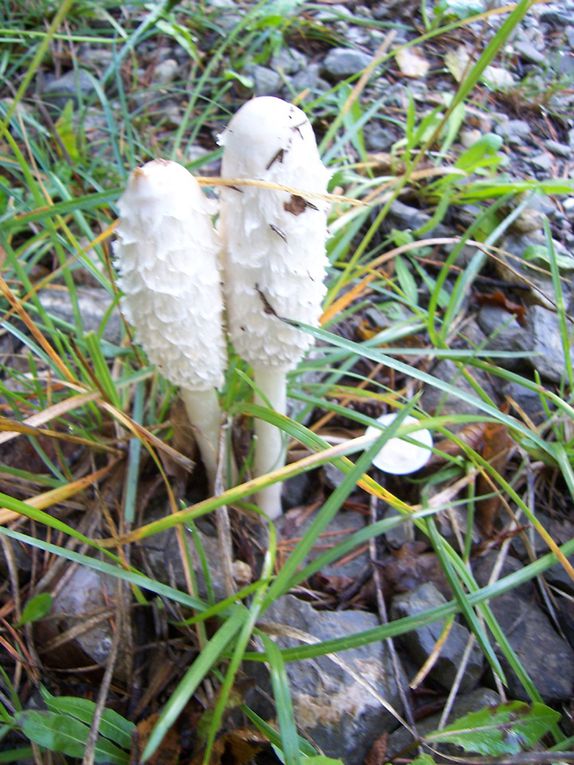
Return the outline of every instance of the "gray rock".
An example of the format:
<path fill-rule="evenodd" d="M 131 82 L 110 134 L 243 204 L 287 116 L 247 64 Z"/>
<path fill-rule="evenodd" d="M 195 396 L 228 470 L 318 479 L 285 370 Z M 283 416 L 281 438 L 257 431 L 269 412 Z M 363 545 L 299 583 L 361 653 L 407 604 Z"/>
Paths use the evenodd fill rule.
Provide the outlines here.
<path fill-rule="evenodd" d="M 487 337 L 486 348 L 496 351 L 522 352 L 529 349 L 529 336 L 527 331 L 522 328 L 514 316 L 504 309 L 496 306 L 484 306 L 479 312 L 477 318 L 479 326 Z M 497 363 L 504 367 L 514 369 L 523 365 L 523 360 L 515 358 L 497 358 Z"/>
<path fill-rule="evenodd" d="M 490 605 L 494 614 L 518 658 L 541 695 L 544 701 L 553 702 L 570 699 L 574 690 L 574 651 L 570 645 L 554 631 L 547 617 L 531 598 L 523 598 L 512 592 L 490 601 Z M 508 680 L 509 697 L 527 701 L 529 697 L 519 680 L 509 666 L 501 654 L 500 659 Z"/>
<path fill-rule="evenodd" d="M 95 92 L 92 77 L 85 69 L 77 69 L 66 73 L 61 77 L 50 81 L 45 87 L 43 91 L 43 97 L 53 105 L 59 108 L 63 108 L 67 101 L 71 100 L 77 105 Z"/>
<path fill-rule="evenodd" d="M 526 40 L 520 40 L 514 43 L 514 48 L 516 52 L 522 59 L 535 64 L 544 64 L 546 60 L 544 53 L 540 51 L 530 42 Z"/>
<path fill-rule="evenodd" d="M 543 152 L 534 156 L 535 157 L 530 158 L 530 164 L 535 166 L 539 170 L 548 171 L 552 166 L 553 162 L 551 156 L 547 153 Z"/>
<path fill-rule="evenodd" d="M 319 539 L 317 547 L 313 549 L 309 555 L 309 562 L 324 553 L 326 549 L 340 543 L 349 536 L 365 527 L 365 519 L 361 514 L 350 511 L 340 511 L 331 522 L 325 532 Z M 335 562 L 321 569 L 321 573 L 327 576 L 346 576 L 357 580 L 371 564 L 368 552 L 349 558 L 344 564 Z M 281 541 L 302 538 L 311 524 L 315 520 L 315 515 L 310 516 L 301 526 L 294 526 L 288 513 L 278 520 L 277 525 Z"/>
<path fill-rule="evenodd" d="M 105 289 L 94 287 L 78 287 L 76 291 L 79 310 L 85 332 L 98 331 L 113 300 Z M 40 290 L 38 296 L 43 308 L 53 316 L 72 325 L 75 323 L 72 300 L 67 289 L 54 287 Z M 106 341 L 118 345 L 121 340 L 121 320 L 119 311 L 116 307 L 107 318 L 103 336 Z"/>
<path fill-rule="evenodd" d="M 574 652 L 568 642 L 556 633 L 547 617 L 537 604 L 535 588 L 531 582 L 526 582 L 508 593 L 490 601 L 490 607 L 513 649 L 545 701 L 554 701 L 569 698 L 574 690 Z M 490 553 L 473 561 L 473 573 L 479 586 L 486 586 L 497 559 L 497 553 Z M 527 694 L 499 651 L 497 651 L 508 680 L 508 693 L 510 698 L 528 700 Z M 522 562 L 508 555 L 504 560 L 499 578 L 515 573 L 522 568 Z"/>
<path fill-rule="evenodd" d="M 526 328 L 521 327 L 513 316 L 503 309 L 492 306 L 482 308 L 477 317 L 482 330 L 489 336 L 487 348 L 500 351 L 523 352 L 525 360 L 546 379 L 559 383 L 566 371 L 565 354 L 561 339 L 559 319 L 555 313 L 539 305 L 532 305 L 528 310 Z M 496 362 L 507 368 L 514 368 L 521 365 L 521 360 L 500 358 Z M 571 358 L 574 364 L 574 351 L 571 338 L 570 349 Z"/>
<path fill-rule="evenodd" d="M 426 225 L 431 219 L 430 215 L 414 207 L 405 204 L 396 199 L 392 205 L 389 212 L 389 217 L 399 224 L 403 230 L 405 229 L 416 230 Z"/>
<path fill-rule="evenodd" d="M 478 711 L 490 706 L 495 706 L 502 702 L 498 693 L 488 688 L 478 688 L 469 694 L 457 697 L 453 705 L 447 724 L 472 712 Z M 405 728 L 400 728 L 391 734 L 387 743 L 386 758 L 390 759 L 395 757 L 407 747 L 414 745 L 415 741 Z M 440 722 L 441 713 L 437 713 L 417 722 L 417 733 L 422 736 L 436 730 Z M 442 753 L 452 756 L 462 756 L 467 753 L 460 748 L 450 745 L 440 745 L 436 748 Z"/>
<path fill-rule="evenodd" d="M 544 142 L 547 149 L 557 156 L 559 156 L 568 159 L 571 157 L 572 153 L 571 147 L 565 144 L 549 139 Z"/>
<path fill-rule="evenodd" d="M 433 386 L 426 386 L 422 398 L 422 405 L 425 411 L 438 415 L 445 415 L 463 413 L 476 414 L 481 411 L 474 405 L 465 401 L 458 397 Z M 465 379 L 455 362 L 446 359 L 434 365 L 431 371 L 433 376 L 454 386 L 459 390 L 471 395 L 476 398 L 476 393 Z M 473 375 L 490 397 L 496 400 L 496 392 L 488 376 L 479 370 L 473 370 Z"/>
<path fill-rule="evenodd" d="M 291 81 L 292 88 L 296 92 L 300 92 L 307 89 L 317 92 L 324 92 L 330 89 L 330 84 L 320 77 L 320 64 L 311 64 L 296 74 Z"/>
<path fill-rule="evenodd" d="M 287 75 L 293 75 L 304 69 L 307 65 L 307 57 L 301 52 L 294 48 L 282 48 L 273 55 L 271 62 L 271 68 L 278 72 L 282 72 Z"/>
<path fill-rule="evenodd" d="M 104 666 L 110 654 L 115 626 L 112 622 L 121 593 L 119 580 L 86 567 L 75 566 L 66 573 L 53 592 L 53 601 L 50 619 L 40 623 L 38 635 L 44 638 L 37 641 L 39 645 L 44 645 L 71 629 L 76 633 L 59 648 L 55 648 L 56 654 L 49 653 L 52 657 L 63 650 L 67 653 L 61 666 L 73 666 L 75 662 L 83 663 L 80 657 L 84 655 L 89 661 Z M 126 677 L 130 658 L 126 655 L 129 645 L 124 641 L 120 641 L 118 658 L 114 668 L 115 677 L 122 679 Z"/>
<path fill-rule="evenodd" d="M 567 11 L 558 10 L 557 8 L 550 8 L 543 11 L 540 15 L 540 21 L 554 26 L 561 26 L 571 22 Z"/>
<path fill-rule="evenodd" d="M 351 48 L 334 48 L 326 56 L 323 63 L 323 73 L 327 76 L 338 81 L 360 72 L 368 66 L 372 59 L 370 55 Z"/>
<path fill-rule="evenodd" d="M 401 709 L 398 691 L 388 650 L 384 642 L 380 642 L 341 652 L 336 655 L 360 678 L 355 678 L 326 656 L 287 664 L 287 673 L 293 701 L 295 716 L 298 725 L 328 756 L 342 758 L 346 765 L 363 765 L 364 758 L 374 739 L 397 726 L 396 721 L 360 681 L 364 681 L 397 710 Z M 358 611 L 341 611 L 337 612 L 317 611 L 311 605 L 292 596 L 285 596 L 276 601 L 265 613 L 260 623 L 279 623 L 305 632 L 322 641 L 349 635 L 376 627 L 379 623 L 375 615 Z M 286 637 L 279 637 L 278 642 L 281 647 L 299 645 L 299 641 Z M 263 680 L 262 667 L 253 667 L 260 687 L 270 686 Z M 253 703 L 257 712 L 257 699 Z"/>
<path fill-rule="evenodd" d="M 180 556 L 176 531 L 171 529 L 143 540 L 141 544 L 141 553 L 146 565 L 153 576 L 162 582 L 183 590 L 187 591 L 187 582 L 184 565 Z M 194 543 L 191 531 L 185 530 L 188 548 L 191 552 L 193 566 L 197 579 L 199 596 L 205 599 L 207 595 L 207 585 L 199 557 L 196 548 L 197 543 L 203 550 L 208 563 L 211 582 L 216 599 L 222 599 L 226 597 L 224 577 L 222 568 L 218 563 L 221 558 L 220 545 L 218 539 L 196 529 L 196 544 Z"/>
<path fill-rule="evenodd" d="M 566 372 L 565 353 L 561 340 L 559 319 L 555 313 L 538 305 L 532 305 L 529 310 L 527 317 L 528 329 L 532 339 L 532 349 L 537 355 L 533 356 L 530 360 L 533 365 L 539 372 L 541 376 L 554 382 L 560 382 Z M 572 361 L 574 364 L 574 342 L 572 326 L 568 325 L 570 336 L 569 350 Z"/>
<path fill-rule="evenodd" d="M 442 648 L 439 656 L 429 674 L 432 679 L 447 690 L 451 689 L 470 635 L 468 629 L 458 622 L 454 622 L 449 635 Z M 447 601 L 434 584 L 428 582 L 407 593 L 397 595 L 393 598 L 390 616 L 394 619 L 416 615 Z M 438 621 L 401 635 L 399 640 L 412 659 L 422 666 L 434 649 L 444 626 L 444 621 Z M 461 683 L 461 692 L 468 692 L 476 686 L 482 672 L 483 662 L 482 652 L 476 644 L 471 652 Z"/>
<path fill-rule="evenodd" d="M 529 123 L 523 120 L 509 120 L 502 122 L 495 127 L 495 132 L 511 144 L 520 144 L 531 135 L 532 129 Z"/>
<path fill-rule="evenodd" d="M 257 96 L 273 95 L 277 95 L 282 86 L 282 79 L 280 75 L 272 69 L 257 64 L 250 72 L 254 82 L 254 91 Z"/>
<path fill-rule="evenodd" d="M 541 424 L 547 417 L 546 412 L 541 402 L 541 398 L 536 392 L 524 387 L 518 383 L 510 382 L 504 385 L 502 390 L 505 396 L 514 401 L 527 416 L 537 425 Z"/>
<path fill-rule="evenodd" d="M 90 45 L 82 45 L 78 52 L 78 60 L 82 62 L 83 67 L 92 67 L 98 71 L 106 69 L 113 61 L 115 53 L 110 47 L 98 47 Z"/>
<path fill-rule="evenodd" d="M 555 291 L 551 278 L 530 265 L 538 267 L 548 265 L 539 259 L 530 259 L 526 254 L 534 252 L 539 248 L 546 249 L 546 243 L 543 231 L 539 231 L 525 236 L 510 235 L 504 238 L 500 245 L 505 250 L 515 257 L 508 259 L 503 255 L 495 261 L 494 266 L 498 275 L 510 285 L 517 285 L 523 288 L 525 284 L 533 284 L 537 288 L 522 292 L 524 302 L 539 304 L 551 310 L 555 301 Z M 554 248 L 558 256 L 569 257 L 569 252 L 559 241 L 553 239 Z M 568 304 L 573 288 L 566 282 L 562 283 L 566 305 Z"/>
<path fill-rule="evenodd" d="M 377 122 L 369 122 L 364 129 L 365 143 L 367 150 L 374 152 L 385 152 L 390 150 L 393 145 L 397 140 L 397 136 L 391 126 L 388 124 Z"/>
<path fill-rule="evenodd" d="M 167 58 L 156 66 L 154 72 L 154 79 L 156 83 L 164 86 L 170 84 L 175 78 L 179 70 L 180 66 L 176 60 L 172 58 Z"/>

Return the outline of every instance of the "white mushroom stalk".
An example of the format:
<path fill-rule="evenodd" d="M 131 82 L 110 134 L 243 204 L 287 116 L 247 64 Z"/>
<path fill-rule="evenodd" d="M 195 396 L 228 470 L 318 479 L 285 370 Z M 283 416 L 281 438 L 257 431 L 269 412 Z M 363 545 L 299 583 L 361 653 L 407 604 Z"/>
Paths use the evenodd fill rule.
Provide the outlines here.
<path fill-rule="evenodd" d="M 252 186 L 223 187 L 221 195 L 221 229 L 224 240 L 224 273 L 229 332 L 236 351 L 253 366 L 258 403 L 267 403 L 279 413 L 286 413 L 286 373 L 294 368 L 314 341 L 310 335 L 289 325 L 285 319 L 316 326 L 320 318 L 326 267 L 327 205 L 319 196 L 326 193 L 329 172 L 321 163 L 311 123 L 299 108 L 274 97 L 260 97 L 247 102 L 232 119 L 219 139 L 224 148 L 221 177 L 231 179 L 254 179 L 297 188 L 301 194 Z M 285 465 L 285 448 L 280 430 L 260 420 L 256 420 L 255 473 L 260 476 Z M 274 519 L 281 513 L 281 484 L 274 484 L 257 495 L 260 507 Z"/>
<path fill-rule="evenodd" d="M 119 201 L 120 219 L 115 246 L 115 257 L 120 276 L 119 284 L 124 293 L 122 307 L 127 319 L 135 328 L 136 339 L 168 380 L 179 386 L 212 488 L 216 473 L 221 416 L 217 393 L 223 382 L 226 365 L 226 346 L 223 325 L 223 305 L 218 264 L 221 244 L 211 221 L 212 204 L 205 196 L 193 176 L 182 166 L 174 162 L 157 159 L 132 172 L 127 189 Z"/>

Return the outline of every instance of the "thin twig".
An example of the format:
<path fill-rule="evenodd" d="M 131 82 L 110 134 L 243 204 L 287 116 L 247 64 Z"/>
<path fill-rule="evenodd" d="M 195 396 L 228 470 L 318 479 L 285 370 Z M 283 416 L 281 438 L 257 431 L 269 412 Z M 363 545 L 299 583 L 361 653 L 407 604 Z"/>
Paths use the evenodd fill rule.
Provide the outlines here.
<path fill-rule="evenodd" d="M 108 660 L 98 695 L 93 719 L 88 736 L 84 756 L 82 760 L 82 765 L 94 765 L 95 759 L 95 749 L 99 733 L 100 722 L 104 709 L 113 676 L 113 672 L 119 651 L 120 640 L 123 634 L 123 611 L 124 601 L 121 595 L 121 589 L 125 586 L 123 582 L 118 581 L 116 591 L 118 596 L 116 614 L 116 628 L 113 634 Z"/>

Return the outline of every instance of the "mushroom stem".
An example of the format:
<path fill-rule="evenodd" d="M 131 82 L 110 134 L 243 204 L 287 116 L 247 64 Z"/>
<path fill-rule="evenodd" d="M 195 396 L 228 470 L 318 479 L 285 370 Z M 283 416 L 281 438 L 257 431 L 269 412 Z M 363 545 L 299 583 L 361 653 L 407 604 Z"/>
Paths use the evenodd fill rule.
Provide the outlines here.
<path fill-rule="evenodd" d="M 181 389 L 181 396 L 185 406 L 206 471 L 210 488 L 213 492 L 217 472 L 220 434 L 222 417 L 216 389 L 200 390 Z"/>
<path fill-rule="evenodd" d="M 254 467 L 256 476 L 259 477 L 284 466 L 286 457 L 286 447 L 284 435 L 280 429 L 261 419 L 256 419 L 254 428 L 256 439 Z M 254 381 L 257 389 L 255 400 L 257 404 L 264 406 L 268 404 L 279 414 L 286 414 L 287 401 L 286 396 L 286 369 L 281 367 L 254 366 Z M 261 509 L 272 519 L 278 518 L 282 512 L 281 498 L 282 484 L 276 483 L 261 490 L 257 495 L 257 501 Z"/>

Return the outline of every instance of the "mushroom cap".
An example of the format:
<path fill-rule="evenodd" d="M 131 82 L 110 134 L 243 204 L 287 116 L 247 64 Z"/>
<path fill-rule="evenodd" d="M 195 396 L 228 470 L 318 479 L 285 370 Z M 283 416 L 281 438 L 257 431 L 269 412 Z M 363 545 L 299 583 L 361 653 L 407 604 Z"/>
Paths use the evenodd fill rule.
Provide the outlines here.
<path fill-rule="evenodd" d="M 150 359 L 172 383 L 193 390 L 205 390 L 222 385 L 226 361 L 226 347 L 223 326 L 223 305 L 218 261 L 221 245 L 210 218 L 213 206 L 203 193 L 195 179 L 185 168 L 173 161 L 155 160 L 132 172 L 125 192 L 119 201 L 120 221 L 114 246 L 115 260 L 119 273 L 119 284 L 124 293 L 122 307 L 128 321 L 134 326 L 137 340 L 142 346 Z"/>
<path fill-rule="evenodd" d="M 433 440 L 429 429 L 421 429 L 408 434 L 409 441 L 398 437 L 389 439 L 378 453 L 373 460 L 373 465 L 386 473 L 397 475 L 404 475 L 415 472 L 423 467 L 428 461 L 432 453 Z M 380 425 L 389 426 L 397 418 L 397 413 L 388 413 L 376 419 Z M 373 425 L 367 428 L 365 435 L 374 440 L 381 435 L 381 428 Z M 400 424 L 407 425 L 418 424 L 418 420 L 410 416 L 406 416 Z"/>
<path fill-rule="evenodd" d="M 310 335 L 286 324 L 285 318 L 316 326 L 319 320 L 325 288 L 323 283 L 326 271 L 327 205 L 318 195 L 325 194 L 330 173 L 321 162 L 312 128 L 304 112 L 293 105 L 273 97 L 254 98 L 242 106 L 220 137 L 223 146 L 222 177 L 232 179 L 257 179 L 294 188 L 302 193 L 250 186 L 224 187 L 221 194 L 221 229 L 224 240 L 225 287 L 230 333 L 237 352 L 252 364 L 292 368 L 314 341 Z"/>

